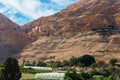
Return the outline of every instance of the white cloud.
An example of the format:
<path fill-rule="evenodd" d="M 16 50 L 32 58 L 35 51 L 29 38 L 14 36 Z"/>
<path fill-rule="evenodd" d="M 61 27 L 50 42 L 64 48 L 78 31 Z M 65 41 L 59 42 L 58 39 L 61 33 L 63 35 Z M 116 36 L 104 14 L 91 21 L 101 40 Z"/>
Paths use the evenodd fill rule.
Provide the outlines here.
<path fill-rule="evenodd" d="M 13 11 L 13 15 L 17 12 L 19 11 L 20 12 L 24 14 L 25 15 L 29 16 L 34 19 L 36 19 L 42 16 L 46 16 L 51 15 L 57 12 L 62 8 L 67 6 L 67 5 L 76 1 L 77 0 L 49 0 L 49 3 L 42 2 L 41 0 L 0 0 L 0 4 L 1 3 L 6 6 L 4 7 L 6 8 L 2 8 L 1 10 L 0 8 L 0 12 L 6 11 L 7 10 L 3 10 L 7 8 L 8 9 L 11 9 L 11 11 L 10 11 L 8 10 L 8 13 L 11 13 L 12 10 Z M 42 0 L 44 1 L 46 0 Z M 13 18 L 12 16 L 11 18 Z"/>
<path fill-rule="evenodd" d="M 0 13 L 4 14 L 5 15 L 14 22 L 20 24 L 18 25 L 22 25 L 33 20 L 31 17 L 24 14 L 15 9 L 8 6 L 5 6 L 0 3 Z"/>
<path fill-rule="evenodd" d="M 50 15 L 55 13 L 57 11 L 50 9 L 45 8 L 47 9 L 45 9 L 43 4 L 38 0 L 13 0 L 15 1 L 7 0 L 0 0 L 1 3 L 5 5 L 5 6 L 10 8 L 13 9 L 14 9 L 14 8 L 23 13 L 35 19 L 39 17 L 44 16 Z"/>
<path fill-rule="evenodd" d="M 58 4 L 59 5 L 64 6 L 72 3 L 78 0 L 52 0 L 52 2 L 54 2 Z"/>

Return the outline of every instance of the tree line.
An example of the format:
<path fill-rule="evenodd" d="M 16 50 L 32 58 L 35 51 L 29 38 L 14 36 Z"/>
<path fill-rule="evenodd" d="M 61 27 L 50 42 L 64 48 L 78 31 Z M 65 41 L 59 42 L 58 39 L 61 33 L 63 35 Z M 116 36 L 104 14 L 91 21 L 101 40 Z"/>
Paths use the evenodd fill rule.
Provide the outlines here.
<path fill-rule="evenodd" d="M 34 61 L 30 63 L 29 61 L 25 61 L 24 59 L 23 64 L 25 66 L 34 66 L 47 67 L 51 67 L 55 68 L 60 67 L 73 66 L 85 67 L 83 66 L 87 67 L 91 65 L 96 62 L 94 57 L 90 55 L 84 55 L 82 56 L 81 56 L 77 58 L 73 56 L 68 60 L 58 61 L 49 61 L 51 62 L 38 61 L 39 62 Z"/>
<path fill-rule="evenodd" d="M 36 61 L 31 62 L 23 60 L 23 64 L 21 65 L 26 66 L 32 66 L 47 67 L 57 68 L 60 67 L 69 67 L 73 66 L 84 67 L 92 67 L 90 66 L 95 67 L 99 67 L 97 68 L 104 67 L 105 68 L 106 67 L 110 64 L 111 65 L 116 65 L 114 64 L 118 61 L 117 60 L 116 58 L 111 58 L 113 59 L 109 60 L 109 64 L 107 64 L 103 61 L 98 61 L 96 62 L 95 58 L 93 56 L 89 55 L 82 55 L 84 56 L 76 57 L 72 56 L 70 59 L 61 61 L 52 61 L 48 62 L 40 61 L 36 62 Z"/>

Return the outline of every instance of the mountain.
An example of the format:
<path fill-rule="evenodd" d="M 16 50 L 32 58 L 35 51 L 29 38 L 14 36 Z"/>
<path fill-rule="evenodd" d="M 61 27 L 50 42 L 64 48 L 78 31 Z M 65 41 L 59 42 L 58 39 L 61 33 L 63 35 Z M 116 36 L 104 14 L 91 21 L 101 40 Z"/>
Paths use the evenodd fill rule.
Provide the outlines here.
<path fill-rule="evenodd" d="M 79 1 L 73 4 L 72 4 L 65 9 L 51 16 L 43 17 L 22 26 L 22 30 L 23 30 L 35 41 L 30 44 L 25 46 L 25 48 L 18 54 L 19 58 L 20 61 L 24 59 L 31 60 L 61 60 L 68 59 L 72 56 L 74 56 L 78 57 L 84 54 L 89 54 L 95 56 L 97 60 L 108 60 L 112 58 L 119 58 L 120 48 L 120 1 L 118 0 L 79 0 Z"/>
<path fill-rule="evenodd" d="M 0 13 L 0 61 L 1 61 L 7 57 L 12 56 L 10 55 L 17 54 L 25 45 L 26 43 L 27 45 L 26 40 L 29 41 L 29 38 L 28 38 L 26 33 L 25 32 L 21 30 L 20 26 L 16 24 L 9 19 L 7 17 Z"/>

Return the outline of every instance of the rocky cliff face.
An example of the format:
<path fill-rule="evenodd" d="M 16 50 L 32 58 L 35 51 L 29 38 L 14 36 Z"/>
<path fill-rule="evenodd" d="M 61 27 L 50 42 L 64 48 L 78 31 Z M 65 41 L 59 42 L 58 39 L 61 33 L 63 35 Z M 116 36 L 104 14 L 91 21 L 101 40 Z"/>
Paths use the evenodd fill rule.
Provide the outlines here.
<path fill-rule="evenodd" d="M 25 44 L 28 44 L 26 42 L 28 39 L 27 35 L 21 30 L 19 25 L 16 24 L 3 15 L 1 13 L 0 15 L 0 61 L 1 61 L 6 57 L 10 56 L 14 54 L 16 54 L 23 48 Z"/>
<path fill-rule="evenodd" d="M 81 0 L 76 3 L 72 4 L 65 9 L 58 13 L 54 15 L 46 17 L 43 17 L 25 25 L 24 25 L 22 29 L 27 32 L 32 39 L 36 41 L 26 46 L 23 50 L 19 55 L 21 61 L 24 57 L 24 59 L 28 59 L 31 58 L 31 60 L 35 59 L 40 60 L 38 59 L 52 60 L 50 59 L 57 60 L 62 60 L 67 59 L 71 56 L 77 56 L 77 57 L 84 54 L 89 54 L 93 55 L 97 58 L 95 59 L 107 60 L 113 57 L 115 57 L 119 58 L 120 48 L 120 32 L 120 5 L 120 1 L 118 0 Z M 55 57 L 50 57 L 53 56 Z"/>
<path fill-rule="evenodd" d="M 120 5 L 120 1 L 116 0 L 84 0 L 80 0 L 80 1 L 69 6 L 65 9 L 58 13 L 52 16 L 44 17 L 27 24 L 23 26 L 24 29 L 29 32 L 30 31 L 34 28 L 37 29 L 39 28 L 39 34 L 42 35 L 55 34 L 53 35 L 60 34 L 65 34 L 63 33 L 67 31 L 72 32 L 80 32 L 82 30 L 90 30 L 94 28 L 101 27 L 109 27 L 107 26 L 112 25 L 118 28 L 120 28 L 119 17 L 120 17 L 119 13 L 120 13 L 119 9 Z"/>

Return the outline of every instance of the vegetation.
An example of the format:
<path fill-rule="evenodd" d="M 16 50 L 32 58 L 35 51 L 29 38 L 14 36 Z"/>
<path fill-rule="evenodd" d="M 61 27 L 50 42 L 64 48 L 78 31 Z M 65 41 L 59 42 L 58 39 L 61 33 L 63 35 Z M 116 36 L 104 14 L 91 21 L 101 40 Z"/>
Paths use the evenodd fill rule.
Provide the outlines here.
<path fill-rule="evenodd" d="M 46 65 L 49 67 L 55 68 L 62 67 L 62 62 L 58 61 L 52 61 Z"/>
<path fill-rule="evenodd" d="M 82 56 L 77 58 L 73 56 L 68 60 L 65 60 L 61 62 L 62 61 L 52 61 L 48 63 L 41 61 L 38 62 L 34 61 L 30 63 L 31 62 L 27 61 L 24 60 L 23 66 L 25 65 L 30 66 L 34 66 L 47 67 L 51 67 L 55 68 L 69 66 L 76 66 L 84 68 L 85 67 L 89 67 L 90 69 L 90 66 L 92 70 L 85 70 L 78 72 L 74 69 L 69 69 L 65 74 L 65 80 L 115 80 L 118 75 L 119 77 L 120 73 L 120 70 L 114 67 L 116 62 L 117 62 L 117 59 L 114 58 L 109 61 L 109 64 L 107 64 L 103 61 L 98 61 L 97 64 L 93 56 L 89 55 L 84 55 Z M 24 76 L 23 75 L 22 79 L 25 78 L 33 78 L 31 79 L 35 78 L 33 77 L 36 73 L 40 73 L 53 72 L 50 70 L 37 70 L 29 68 L 27 69 L 22 67 L 19 69 L 18 61 L 16 59 L 12 58 L 8 58 L 1 67 L 2 68 L 0 72 L 0 80 L 19 80 L 21 77 L 21 72 L 22 72 Z"/>
<path fill-rule="evenodd" d="M 95 60 L 93 56 L 87 55 L 83 55 L 83 56 L 78 58 L 78 60 L 79 66 L 81 64 L 86 67 L 87 67 L 93 64 L 94 62 L 95 64 Z"/>
<path fill-rule="evenodd" d="M 69 59 L 69 63 L 67 65 L 69 64 L 71 66 L 76 66 L 83 67 L 87 67 L 93 64 L 94 62 L 95 64 L 95 60 L 93 56 L 87 55 L 83 55 L 83 56 L 76 58 L 73 56 Z"/>
<path fill-rule="evenodd" d="M 94 63 L 90 66 L 95 69 L 96 68 L 103 69 L 104 68 L 108 68 L 109 66 L 109 64 L 107 64 L 103 61 L 99 61 L 96 63 Z"/>
<path fill-rule="evenodd" d="M 67 71 L 65 75 L 65 80 L 80 80 L 80 79 L 75 69 L 71 69 Z"/>
<path fill-rule="evenodd" d="M 50 70 L 37 70 L 29 68 L 21 68 L 21 72 L 25 73 L 29 73 L 33 74 L 40 73 L 53 72 Z"/>
<path fill-rule="evenodd" d="M 22 73 L 22 79 L 30 79 L 35 77 L 35 74 L 29 73 Z"/>
<path fill-rule="evenodd" d="M 49 67 L 56 68 L 60 67 L 73 66 L 86 67 L 88 67 L 94 63 L 95 63 L 95 60 L 93 56 L 88 55 L 84 55 L 82 56 L 77 58 L 73 56 L 68 60 L 65 60 L 61 62 L 62 61 L 52 61 L 48 63 L 42 61 L 36 62 L 34 61 L 31 63 L 28 61 L 23 60 L 23 67 L 24 65 L 27 66 L 34 66 L 45 67 Z"/>
<path fill-rule="evenodd" d="M 115 64 L 117 61 L 118 60 L 114 58 L 109 61 L 109 62 L 111 65 L 115 65 Z"/>
<path fill-rule="evenodd" d="M 107 68 L 109 69 L 104 69 L 98 70 L 94 69 L 90 71 L 84 72 L 86 71 L 82 71 L 78 73 L 77 73 L 75 69 L 71 69 L 66 72 L 65 76 L 65 80 L 116 80 L 116 77 L 120 75 L 118 74 L 120 74 L 118 69 L 112 68 Z"/>
<path fill-rule="evenodd" d="M 76 57 L 72 56 L 69 60 L 70 66 L 74 66 L 77 65 L 78 61 L 78 59 Z"/>
<path fill-rule="evenodd" d="M 62 65 L 63 66 L 69 66 L 70 65 L 69 61 L 65 60 L 63 60 Z"/>
<path fill-rule="evenodd" d="M 26 65 L 32 66 L 36 66 L 47 67 L 47 66 L 55 68 L 61 67 L 72 66 L 77 66 L 83 68 L 83 70 L 78 72 L 74 69 L 69 69 L 65 74 L 65 80 L 116 80 L 117 77 L 120 76 L 120 70 L 118 68 L 114 67 L 117 61 L 118 60 L 114 58 L 109 61 L 109 64 L 107 64 L 103 61 L 98 61 L 97 64 L 93 56 L 88 55 L 84 55 L 82 56 L 77 58 L 73 56 L 68 60 L 65 60 L 61 62 L 62 61 L 52 61 L 48 63 L 41 61 L 38 62 L 34 61 L 30 63 L 29 61 L 25 61 L 24 59 L 24 63 L 23 66 Z M 33 79 L 37 80 L 34 77 L 36 73 L 41 73 L 52 72 L 52 70 L 37 70 L 29 68 L 27 69 L 22 67 L 19 69 L 18 61 L 16 59 L 12 58 L 8 58 L 4 63 L 3 65 L 0 65 L 1 69 L 0 74 L 0 80 L 19 80 L 21 77 L 21 72 L 23 73 L 22 76 L 23 75 L 22 79 L 28 78 L 29 79 L 30 77 L 30 80 L 35 80 Z M 86 70 L 84 70 L 84 68 L 89 68 Z"/>
<path fill-rule="evenodd" d="M 117 62 L 117 59 L 114 58 L 109 61 L 109 64 L 107 64 L 103 61 L 99 61 L 96 63 L 95 64 L 95 60 L 92 56 L 86 55 L 84 55 L 80 57 L 75 59 L 75 57 L 73 57 L 71 58 L 71 62 L 75 62 L 74 66 L 75 65 L 77 64 L 81 67 L 90 67 L 88 68 L 92 67 L 92 70 L 85 70 L 78 72 L 77 73 L 75 69 L 71 69 L 66 72 L 65 76 L 65 80 L 116 80 L 116 78 L 120 76 L 120 70 L 118 68 L 114 67 L 116 62 Z"/>
<path fill-rule="evenodd" d="M 41 61 L 40 60 L 37 64 L 37 66 L 44 67 L 48 66 L 47 65 L 45 62 Z M 36 65 L 35 63 L 34 65 Z"/>
<path fill-rule="evenodd" d="M 21 77 L 21 73 L 19 68 L 18 61 L 16 59 L 12 58 L 8 58 L 8 60 L 7 58 L 3 65 L 4 66 L 2 70 L 1 68 L 0 79 L 3 80 L 19 80 Z"/>
<path fill-rule="evenodd" d="M 83 67 L 87 67 L 93 64 L 94 62 L 95 64 L 95 60 L 93 56 L 87 55 L 83 55 L 83 56 L 76 58 L 73 56 L 67 61 L 68 60 L 64 60 L 61 64 L 61 66 L 59 62 L 59 64 L 61 67 L 70 66 L 76 66 Z"/>

